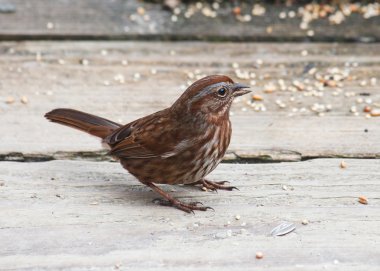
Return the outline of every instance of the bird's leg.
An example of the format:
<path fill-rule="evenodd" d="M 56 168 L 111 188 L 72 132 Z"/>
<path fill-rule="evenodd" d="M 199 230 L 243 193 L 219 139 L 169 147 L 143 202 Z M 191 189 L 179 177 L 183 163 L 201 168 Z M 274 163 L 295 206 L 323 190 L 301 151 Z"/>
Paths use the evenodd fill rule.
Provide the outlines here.
<path fill-rule="evenodd" d="M 144 183 L 154 191 L 163 197 L 165 199 L 155 199 L 154 202 L 156 202 L 164 206 L 170 206 L 175 207 L 179 209 L 188 213 L 190 213 L 194 211 L 194 210 L 205 211 L 209 209 L 213 210 L 213 208 L 205 206 L 198 206 L 203 204 L 199 202 L 196 202 L 184 203 L 175 198 L 171 196 L 160 188 L 155 185 L 156 184 L 150 183 Z"/>
<path fill-rule="evenodd" d="M 204 187 L 209 190 L 216 191 L 218 190 L 216 189 L 226 190 L 230 191 L 235 190 L 233 189 L 239 190 L 238 188 L 233 186 L 228 186 L 224 184 L 229 183 L 228 181 L 224 181 L 216 182 L 210 181 L 203 179 L 201 180 L 191 184 L 192 185 L 198 185 L 198 184 L 202 185 L 202 189 Z"/>

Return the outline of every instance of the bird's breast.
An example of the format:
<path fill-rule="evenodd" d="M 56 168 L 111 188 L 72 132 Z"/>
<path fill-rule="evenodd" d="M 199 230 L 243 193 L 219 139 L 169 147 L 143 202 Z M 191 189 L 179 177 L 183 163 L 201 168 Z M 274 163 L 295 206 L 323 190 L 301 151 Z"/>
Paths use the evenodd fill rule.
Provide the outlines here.
<path fill-rule="evenodd" d="M 179 151 L 162 157 L 147 159 L 129 159 L 122 161 L 123 166 L 131 173 L 137 177 L 141 182 L 149 182 L 171 184 L 186 184 L 195 182 L 202 179 L 217 167 L 222 159 L 227 149 L 230 142 L 231 132 L 231 126 L 229 120 L 221 125 L 210 125 L 202 134 L 198 134 L 196 139 L 187 141 L 192 143 L 185 148 L 183 143 Z"/>

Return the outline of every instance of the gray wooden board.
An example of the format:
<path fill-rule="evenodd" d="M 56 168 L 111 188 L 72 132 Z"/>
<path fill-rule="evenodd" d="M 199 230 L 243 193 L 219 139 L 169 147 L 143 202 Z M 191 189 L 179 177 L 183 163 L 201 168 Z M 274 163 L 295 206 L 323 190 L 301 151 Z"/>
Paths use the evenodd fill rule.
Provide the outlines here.
<path fill-rule="evenodd" d="M 240 191 L 203 192 L 194 187 L 172 186 L 162 187 L 183 201 L 200 201 L 207 205 L 214 207 L 215 211 L 186 214 L 176 209 L 155 205 L 151 200 L 157 196 L 121 168 L 118 163 L 62 160 L 34 163 L 0 162 L 0 270 L 72 269 L 112 270 L 116 264 L 122 270 L 179 270 L 230 270 L 237 267 L 241 270 L 262 268 L 274 270 L 379 270 L 380 266 L 380 170 L 380 160 L 346 159 L 347 169 L 340 169 L 340 159 L 316 159 L 302 162 L 262 164 L 222 164 L 210 175 L 208 179 L 231 181 Z M 296 224 L 296 231 L 281 237 L 270 237 L 270 230 L 284 221 Z M 360 195 L 368 198 L 368 206 L 357 203 Z M 264 255 L 263 260 L 256 260 L 255 255 L 260 250 Z M 302 225 L 302 220 L 308 220 L 310 224 Z M 240 221 L 234 218 L 240 214 Z"/>
<path fill-rule="evenodd" d="M 58 107 L 69 107 L 103 116 L 122 123 L 126 123 L 135 119 L 169 106 L 182 92 L 187 84 L 197 80 L 188 78 L 189 72 L 202 76 L 209 74 L 225 74 L 240 82 L 249 84 L 250 80 L 237 79 L 233 63 L 240 64 L 239 69 L 256 73 L 257 85 L 252 87 L 253 93 L 262 95 L 267 112 L 256 112 L 246 103 L 251 97 L 245 97 L 234 104 L 232 110 L 233 136 L 228 158 L 240 157 L 253 159 L 292 161 L 310 157 L 380 157 L 380 118 L 366 119 L 362 111 L 366 103 L 357 104 L 357 99 L 371 99 L 370 106 L 375 107 L 380 105 L 379 82 L 371 86 L 370 79 L 380 79 L 380 46 L 373 44 L 353 44 L 231 43 L 168 42 L 4 42 L 0 44 L 0 121 L 0 156 L 2 160 L 45 159 L 82 156 L 96 158 L 101 148 L 97 139 L 74 130 L 47 122 L 43 117 L 44 113 Z M 289 85 L 294 80 L 312 79 L 302 71 L 309 66 L 315 66 L 319 72 L 324 73 L 330 68 L 347 69 L 354 80 L 343 82 L 342 93 L 337 96 L 332 95 L 335 89 L 327 88 L 323 91 L 324 97 L 305 96 L 305 92 L 279 91 L 269 94 L 263 92 L 266 84 L 282 79 Z M 304 108 L 308 110 L 316 103 L 332 106 L 332 110 L 321 117 L 310 111 L 303 113 L 293 113 L 292 108 Z M 356 105 L 360 116 L 354 116 L 350 111 L 351 105 Z M 288 105 L 284 109 L 276 105 L 276 100 L 281 100 Z M 124 83 L 115 81 L 114 76 L 124 76 Z M 12 104 L 6 103 L 7 97 L 13 97 L 16 101 Z M 23 95 L 29 100 L 26 105 L 19 101 Z M 87 59 L 90 64 L 86 66 L 79 63 L 81 59 Z M 256 60 L 262 60 L 263 64 L 257 68 Z M 126 67 L 120 63 L 125 59 L 129 63 Z M 136 72 L 141 76 L 139 80 L 134 79 Z M 40 61 L 35 60 L 38 54 L 42 55 Z M 300 55 L 303 50 L 309 53 L 305 56 Z M 59 60 L 64 60 L 64 64 L 59 64 Z M 362 81 L 366 82 L 365 86 L 360 85 Z M 371 96 L 359 96 L 363 93 Z M 350 93 L 356 95 L 346 97 Z"/>
<path fill-rule="evenodd" d="M 0 39 L 7 39 L 105 39 L 188 39 L 213 40 L 294 40 L 303 41 L 307 40 L 324 41 L 379 41 L 380 37 L 379 22 L 379 16 L 363 19 L 363 15 L 354 14 L 348 17 L 339 25 L 331 25 L 327 18 L 314 21 L 310 23 L 310 27 L 315 33 L 313 37 L 307 37 L 307 30 L 300 30 L 301 19 L 297 17 L 293 19 L 279 19 L 279 12 L 297 11 L 298 6 L 288 7 L 267 4 L 265 16 L 254 16 L 250 22 L 244 23 L 238 22 L 232 14 L 231 7 L 222 8 L 218 13 L 222 14 L 214 19 L 203 16 L 199 10 L 191 19 L 184 19 L 183 12 L 175 23 L 171 20 L 172 13 L 164 10 L 160 5 L 145 3 L 135 0 L 116 0 L 112 1 L 90 0 L 77 1 L 73 0 L 58 0 L 54 1 L 42 0 L 27 1 L 17 0 L 1 0 L 0 4 L 12 4 L 15 12 L 7 13 L 0 13 Z M 146 21 L 143 16 L 135 15 L 136 19 L 131 20 L 131 15 L 136 13 L 137 7 L 144 7 L 150 19 Z M 252 5 L 242 3 L 242 14 L 251 14 Z M 266 30 L 269 26 L 273 28 L 271 34 Z M 47 27 L 48 23 L 53 24 L 52 28 Z"/>

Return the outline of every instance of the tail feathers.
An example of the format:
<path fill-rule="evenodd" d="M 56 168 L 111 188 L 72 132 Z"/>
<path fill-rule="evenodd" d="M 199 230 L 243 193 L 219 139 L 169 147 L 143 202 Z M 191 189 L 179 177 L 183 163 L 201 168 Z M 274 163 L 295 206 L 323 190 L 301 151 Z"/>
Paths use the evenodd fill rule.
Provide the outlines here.
<path fill-rule="evenodd" d="M 45 117 L 51 121 L 74 128 L 75 128 L 101 138 L 103 139 L 113 132 L 115 130 L 121 127 L 122 125 L 100 117 L 86 113 L 71 109 L 56 109 L 52 111 L 45 114 Z"/>

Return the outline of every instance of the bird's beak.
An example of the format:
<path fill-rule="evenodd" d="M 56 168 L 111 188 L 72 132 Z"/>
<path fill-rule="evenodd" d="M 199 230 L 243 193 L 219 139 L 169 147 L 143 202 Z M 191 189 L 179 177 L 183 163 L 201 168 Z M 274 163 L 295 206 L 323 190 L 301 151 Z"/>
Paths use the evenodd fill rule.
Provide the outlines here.
<path fill-rule="evenodd" d="M 233 94 L 236 98 L 236 96 L 241 96 L 251 92 L 252 91 L 245 89 L 248 88 L 249 88 L 249 86 L 242 84 L 238 83 L 234 83 L 232 87 L 233 93 Z"/>

